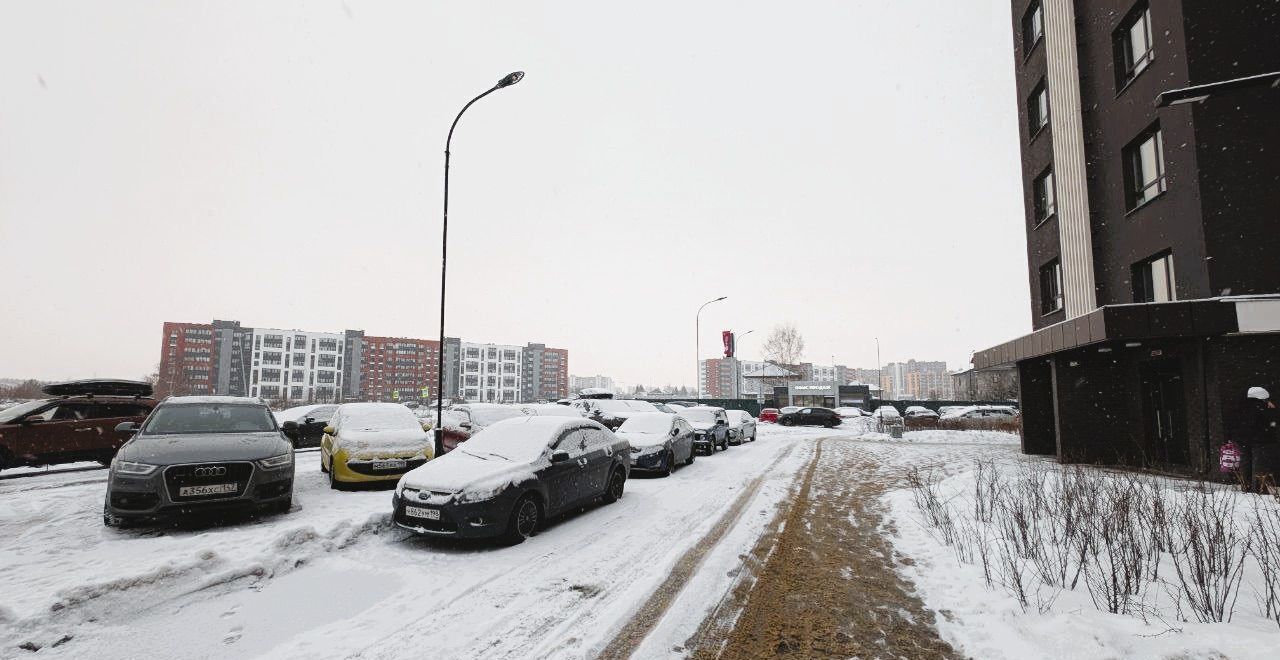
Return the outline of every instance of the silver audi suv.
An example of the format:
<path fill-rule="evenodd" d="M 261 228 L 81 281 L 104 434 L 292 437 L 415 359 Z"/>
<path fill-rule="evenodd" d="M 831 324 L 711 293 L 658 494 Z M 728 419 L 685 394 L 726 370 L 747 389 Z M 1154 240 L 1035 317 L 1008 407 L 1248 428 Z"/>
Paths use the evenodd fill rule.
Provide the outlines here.
<path fill-rule="evenodd" d="M 116 430 L 136 434 L 120 448 L 112 462 L 104 506 L 104 523 L 110 527 L 190 512 L 225 509 L 288 511 L 292 503 L 294 468 L 293 447 L 262 400 L 236 397 L 170 397 L 157 406 L 143 422 L 121 423 Z"/>

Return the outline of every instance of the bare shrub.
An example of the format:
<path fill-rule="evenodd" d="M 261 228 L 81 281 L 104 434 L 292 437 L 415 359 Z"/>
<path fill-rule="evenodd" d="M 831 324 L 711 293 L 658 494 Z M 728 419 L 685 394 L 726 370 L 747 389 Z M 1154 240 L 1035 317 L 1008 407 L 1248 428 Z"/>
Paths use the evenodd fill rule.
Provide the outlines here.
<path fill-rule="evenodd" d="M 1280 506 L 1274 498 L 1256 498 L 1251 517 L 1254 537 L 1251 546 L 1251 552 L 1260 569 L 1262 580 L 1258 594 L 1260 609 L 1264 616 L 1280 624 Z"/>

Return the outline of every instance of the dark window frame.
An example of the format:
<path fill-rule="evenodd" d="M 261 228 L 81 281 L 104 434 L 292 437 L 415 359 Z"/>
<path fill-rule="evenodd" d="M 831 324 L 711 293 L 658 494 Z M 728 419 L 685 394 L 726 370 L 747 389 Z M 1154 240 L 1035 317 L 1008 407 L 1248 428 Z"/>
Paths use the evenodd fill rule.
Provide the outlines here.
<path fill-rule="evenodd" d="M 1047 82 L 1043 77 L 1033 89 L 1026 102 L 1026 107 L 1028 115 L 1028 126 L 1030 139 L 1034 139 L 1049 125 L 1051 112 L 1047 90 Z"/>
<path fill-rule="evenodd" d="M 1044 10 L 1042 0 L 1033 0 L 1024 14 L 1021 21 L 1022 46 L 1024 59 L 1028 58 L 1044 39 L 1045 33 Z M 1038 16 L 1038 22 L 1034 19 Z"/>
<path fill-rule="evenodd" d="M 1065 298 L 1063 293 L 1061 259 L 1057 256 L 1039 267 L 1040 316 L 1046 316 L 1062 310 L 1065 306 Z"/>
<path fill-rule="evenodd" d="M 1122 149 L 1126 212 L 1132 212 L 1150 203 L 1168 190 L 1167 169 L 1164 153 L 1163 133 L 1158 121 L 1141 132 Z M 1153 139 L 1155 144 L 1155 175 L 1150 182 L 1146 182 L 1145 172 L 1142 167 L 1142 147 Z"/>
<path fill-rule="evenodd" d="M 1176 281 L 1176 267 L 1172 257 L 1173 253 L 1171 249 L 1167 249 L 1131 265 L 1131 286 L 1134 303 L 1172 302 L 1177 300 Z M 1164 270 L 1164 281 L 1166 289 L 1163 298 L 1156 297 L 1156 290 L 1154 272 L 1154 267 L 1157 263 L 1161 264 Z"/>
<path fill-rule="evenodd" d="M 1041 225 L 1056 214 L 1056 180 L 1052 166 L 1044 170 L 1032 180 L 1033 220 L 1033 225 L 1037 227 Z M 1042 194 L 1043 182 L 1050 181 L 1049 188 Z"/>
<path fill-rule="evenodd" d="M 1134 5 L 1125 16 L 1113 33 L 1113 56 L 1118 94 L 1149 68 L 1155 57 L 1155 51 L 1150 6 L 1148 0 L 1143 0 Z M 1147 49 L 1141 53 L 1133 52 L 1130 36 L 1133 28 L 1141 22 Z"/>

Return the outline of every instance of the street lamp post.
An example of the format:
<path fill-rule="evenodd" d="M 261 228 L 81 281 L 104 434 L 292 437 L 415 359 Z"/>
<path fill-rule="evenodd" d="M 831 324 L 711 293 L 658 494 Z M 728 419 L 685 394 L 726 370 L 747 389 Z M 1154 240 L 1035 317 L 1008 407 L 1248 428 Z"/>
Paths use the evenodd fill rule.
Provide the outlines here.
<path fill-rule="evenodd" d="M 696 393 L 696 401 L 700 401 L 701 397 L 701 381 L 700 350 L 700 314 L 703 308 L 710 304 L 724 300 L 728 297 L 723 295 L 721 297 L 708 301 L 700 306 L 695 316 L 695 364 L 697 377 L 695 381 Z"/>
<path fill-rule="evenodd" d="M 442 418 L 443 390 L 445 365 L 444 358 L 445 334 L 445 307 L 447 263 L 448 206 L 449 196 L 449 177 L 451 153 L 451 139 L 459 121 L 468 108 L 482 98 L 499 89 L 511 86 L 519 82 L 526 75 L 521 70 L 506 75 L 492 87 L 472 99 L 464 105 L 455 118 L 449 130 L 446 142 L 445 157 L 442 229 L 442 258 L 439 326 L 439 342 L 437 356 L 437 414 L 434 432 L 435 456 L 443 454 L 443 435 Z"/>

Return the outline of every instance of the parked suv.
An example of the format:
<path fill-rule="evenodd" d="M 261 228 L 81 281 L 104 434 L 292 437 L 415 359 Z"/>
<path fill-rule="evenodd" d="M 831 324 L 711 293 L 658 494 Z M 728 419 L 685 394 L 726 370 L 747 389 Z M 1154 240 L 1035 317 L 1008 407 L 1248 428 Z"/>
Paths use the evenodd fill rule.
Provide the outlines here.
<path fill-rule="evenodd" d="M 104 508 L 104 524 L 111 526 L 195 511 L 226 509 L 288 511 L 292 502 L 294 470 L 293 448 L 265 404 L 259 399 L 212 396 L 208 397 L 170 397 L 159 404 L 144 423 L 125 422 L 118 425 L 116 431 L 137 434 L 121 447 L 112 462 Z M 294 422 L 285 422 L 292 431 Z"/>
<path fill-rule="evenodd" d="M 107 465 L 120 447 L 128 440 L 129 434 L 115 431 L 115 427 L 122 422 L 141 422 L 158 403 L 151 398 L 152 386 L 145 382 L 110 380 L 83 380 L 47 385 L 41 391 L 54 398 L 25 402 L 0 411 L 0 470 L 13 467 L 46 465 L 82 461 L 97 461 Z"/>
<path fill-rule="evenodd" d="M 694 443 L 694 448 L 708 455 L 714 454 L 717 448 L 727 451 L 729 444 L 729 428 L 726 412 L 723 408 L 707 406 L 694 406 L 681 411 L 678 415 L 686 421 L 695 430 Z"/>

